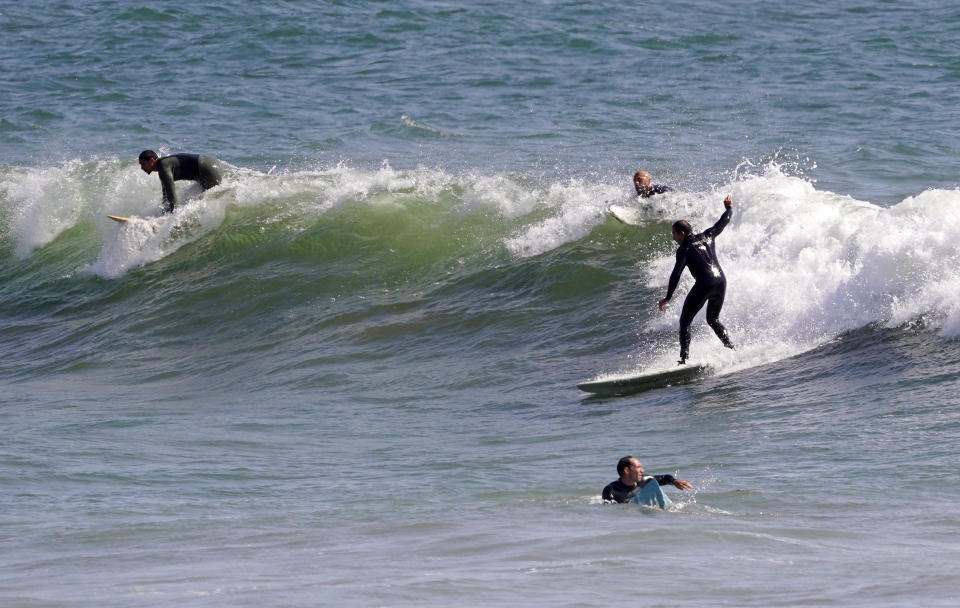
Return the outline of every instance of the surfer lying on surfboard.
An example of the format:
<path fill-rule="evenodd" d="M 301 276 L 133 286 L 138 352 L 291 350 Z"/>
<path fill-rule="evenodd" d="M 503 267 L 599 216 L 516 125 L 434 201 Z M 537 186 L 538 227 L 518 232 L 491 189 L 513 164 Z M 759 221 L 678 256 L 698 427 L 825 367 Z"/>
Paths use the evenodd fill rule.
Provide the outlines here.
<path fill-rule="evenodd" d="M 693 486 L 687 481 L 677 479 L 670 474 L 650 476 L 645 477 L 642 463 L 632 456 L 625 456 L 617 462 L 617 471 L 619 475 L 619 479 L 612 482 L 603 488 L 602 497 L 604 501 L 622 503 L 631 502 L 638 496 L 649 494 L 650 498 L 641 501 L 643 505 L 655 501 L 663 508 L 666 502 L 661 492 L 653 492 L 660 486 L 669 484 L 681 490 L 689 489 Z"/>
<path fill-rule="evenodd" d="M 706 302 L 706 321 L 727 348 L 734 348 L 725 328 L 719 320 L 719 316 L 725 297 L 726 279 L 717 259 L 714 244 L 715 237 L 721 233 L 732 217 L 733 198 L 728 194 L 723 203 L 726 210 L 712 227 L 699 234 L 693 234 L 691 225 L 685 220 L 679 220 L 673 224 L 672 234 L 673 240 L 679 244 L 676 254 L 676 263 L 669 280 L 666 297 L 658 303 L 660 311 L 664 310 L 671 298 L 682 274 L 684 267 L 688 267 L 696 282 L 685 299 L 681 313 L 679 333 L 680 345 L 680 359 L 679 364 L 683 365 L 688 357 L 690 340 L 689 328 L 694 317 Z"/>
<path fill-rule="evenodd" d="M 656 184 L 652 184 L 651 174 L 643 170 L 638 170 L 633 177 L 633 182 L 638 196 L 642 198 L 647 198 L 656 194 L 661 194 L 672 190 L 667 186 Z"/>
<path fill-rule="evenodd" d="M 211 157 L 194 154 L 176 154 L 160 158 L 153 150 L 145 150 L 139 154 L 139 163 L 142 170 L 149 175 L 156 170 L 161 182 L 163 197 L 162 204 L 164 213 L 172 213 L 175 206 L 178 202 L 173 181 L 188 180 L 198 182 L 204 191 L 214 187 L 221 183 L 220 161 Z"/>

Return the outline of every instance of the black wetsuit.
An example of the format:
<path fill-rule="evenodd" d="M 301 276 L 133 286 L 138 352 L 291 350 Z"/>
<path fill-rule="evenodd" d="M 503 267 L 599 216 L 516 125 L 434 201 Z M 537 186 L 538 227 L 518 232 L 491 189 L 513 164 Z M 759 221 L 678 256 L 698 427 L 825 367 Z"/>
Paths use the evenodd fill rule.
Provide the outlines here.
<path fill-rule="evenodd" d="M 669 280 L 666 300 L 670 300 L 676 288 L 684 268 L 688 267 L 696 282 L 685 299 L 680 318 L 680 354 L 681 362 L 685 362 L 688 356 L 690 340 L 689 329 L 693 319 L 706 302 L 707 304 L 706 321 L 727 348 L 733 347 L 725 328 L 718 319 L 724 302 L 726 283 L 726 278 L 719 264 L 714 247 L 714 238 L 720 234 L 732 217 L 732 209 L 727 209 L 714 226 L 699 234 L 687 236 L 677 249 L 675 266 Z"/>
<path fill-rule="evenodd" d="M 157 162 L 156 168 L 162 185 L 164 212 L 171 213 L 178 202 L 174 185 L 174 181 L 185 180 L 197 181 L 205 191 L 221 183 L 221 175 L 218 161 L 211 157 L 182 153 L 160 158 Z"/>
<path fill-rule="evenodd" d="M 645 478 L 641 482 L 632 487 L 625 484 L 619 479 L 612 482 L 603 488 L 602 495 L 603 500 L 621 503 L 629 502 L 634 496 L 640 492 L 649 480 L 649 478 Z M 675 477 L 668 474 L 651 476 L 662 486 L 672 484 L 676 481 Z"/>
<path fill-rule="evenodd" d="M 654 195 L 659 194 L 665 193 L 671 191 L 671 188 L 667 186 L 658 184 L 654 184 L 647 190 L 642 192 L 638 192 L 638 196 L 642 198 L 647 198 Z"/>

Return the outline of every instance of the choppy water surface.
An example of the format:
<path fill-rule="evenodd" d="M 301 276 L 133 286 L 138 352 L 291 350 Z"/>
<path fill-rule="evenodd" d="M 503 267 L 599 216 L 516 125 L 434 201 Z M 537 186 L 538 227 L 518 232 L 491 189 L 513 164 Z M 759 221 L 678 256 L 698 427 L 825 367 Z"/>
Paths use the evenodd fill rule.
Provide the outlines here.
<path fill-rule="evenodd" d="M 729 6 L 702 1 L 634 8 L 602 3 L 481 3 L 466 7 L 427 2 L 142 6 L 56 2 L 0 9 L 4 95 L 0 95 L 0 421 L 2 604 L 8 606 L 594 605 L 630 599 L 669 606 L 955 605 L 958 533 L 956 469 L 960 235 L 955 140 L 957 10 L 939 3 Z M 720 371 L 702 382 L 616 399 L 590 398 L 575 383 L 598 375 L 666 366 L 675 361 L 678 305 L 657 313 L 674 258 L 669 223 L 684 216 L 701 230 L 719 218 L 725 194 L 733 195 L 736 215 L 716 243 L 730 285 L 722 316 L 739 347 L 727 352 L 698 318 L 692 350 Z M 159 217 L 159 183 L 139 170 L 134 157 L 147 148 L 213 154 L 234 166 L 222 186 L 203 195 L 184 183 L 186 202 L 173 216 Z M 599 494 L 625 453 L 693 483 L 694 491 L 668 490 L 676 508 L 666 512 L 600 504 Z M 630 196 L 630 174 L 642 165 L 675 191 L 640 204 Z M 609 204 L 638 206 L 644 224 L 628 227 L 608 216 Z M 108 213 L 135 217 L 121 226 Z"/>

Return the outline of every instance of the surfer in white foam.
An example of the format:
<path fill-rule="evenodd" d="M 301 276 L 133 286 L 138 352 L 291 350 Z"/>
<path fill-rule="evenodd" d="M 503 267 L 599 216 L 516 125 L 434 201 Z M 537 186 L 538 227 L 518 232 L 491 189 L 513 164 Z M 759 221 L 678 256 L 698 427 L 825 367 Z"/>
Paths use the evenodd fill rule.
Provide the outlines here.
<path fill-rule="evenodd" d="M 677 286 L 684 268 L 688 267 L 696 282 L 685 299 L 680 318 L 680 365 L 685 364 L 689 354 L 690 334 L 689 329 L 693 319 L 702 307 L 707 303 L 706 318 L 707 322 L 725 346 L 729 348 L 735 348 L 719 318 L 725 297 L 726 279 L 717 259 L 714 242 L 715 237 L 720 234 L 732 217 L 732 198 L 729 194 L 723 202 L 725 211 L 715 225 L 701 233 L 695 235 L 688 221 L 682 220 L 673 223 L 672 239 L 679 244 L 676 254 L 676 263 L 669 280 L 666 297 L 659 302 L 659 308 L 662 312 L 669 302 Z"/>
<path fill-rule="evenodd" d="M 178 201 L 173 181 L 184 180 L 196 181 L 205 191 L 216 186 L 221 183 L 220 161 L 211 157 L 194 154 L 176 154 L 160 158 L 153 150 L 145 150 L 139 154 L 139 163 L 142 170 L 149 175 L 156 170 L 161 182 L 163 197 L 162 204 L 164 213 L 172 213 Z"/>
<path fill-rule="evenodd" d="M 653 184 L 651 174 L 643 170 L 638 170 L 633 177 L 633 182 L 638 196 L 642 198 L 647 198 L 653 195 L 665 193 L 671 190 L 668 186 L 657 184 Z"/>
<path fill-rule="evenodd" d="M 606 501 L 621 503 L 629 502 L 646 487 L 649 483 L 654 482 L 662 486 L 668 484 L 682 490 L 689 489 L 693 486 L 687 481 L 678 479 L 669 474 L 650 476 L 644 476 L 644 469 L 642 463 L 632 456 L 625 456 L 617 462 L 617 471 L 619 475 L 619 479 L 612 482 L 605 487 L 602 492 L 602 498 Z"/>

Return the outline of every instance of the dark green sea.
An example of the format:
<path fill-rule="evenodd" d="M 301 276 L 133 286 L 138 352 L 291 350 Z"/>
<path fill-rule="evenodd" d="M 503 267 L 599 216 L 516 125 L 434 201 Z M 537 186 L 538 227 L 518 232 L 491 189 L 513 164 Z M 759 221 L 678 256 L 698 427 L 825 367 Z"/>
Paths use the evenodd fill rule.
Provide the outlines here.
<path fill-rule="evenodd" d="M 953 606 L 960 602 L 960 487 L 956 446 L 960 437 L 960 132 L 960 9 L 946 2 L 729 3 L 473 2 L 88 3 L 0 4 L 0 484 L 0 606 L 18 608 L 166 606 L 592 606 L 632 601 L 654 606 Z M 717 221 L 730 193 L 735 215 L 716 243 L 728 286 L 722 317 L 738 347 L 729 352 L 697 316 L 692 353 L 717 371 L 699 382 L 619 398 L 593 398 L 575 385 L 598 376 L 668 367 L 676 361 L 680 299 L 693 284 L 687 273 L 670 308 L 658 311 L 675 258 L 669 224 L 685 217 L 700 231 Z M 160 183 L 139 170 L 135 157 L 144 149 L 212 155 L 231 165 L 222 185 L 206 192 L 179 181 L 183 203 L 172 216 L 160 216 Z M 694 484 L 689 492 L 669 488 L 670 511 L 601 503 L 600 492 L 625 454 L 640 457 L 649 473 L 671 473 Z M 631 175 L 640 167 L 674 190 L 642 202 L 633 196 Z M 609 214 L 610 204 L 638 209 L 641 226 L 623 225 Z M 119 225 L 107 213 L 134 217 Z"/>

